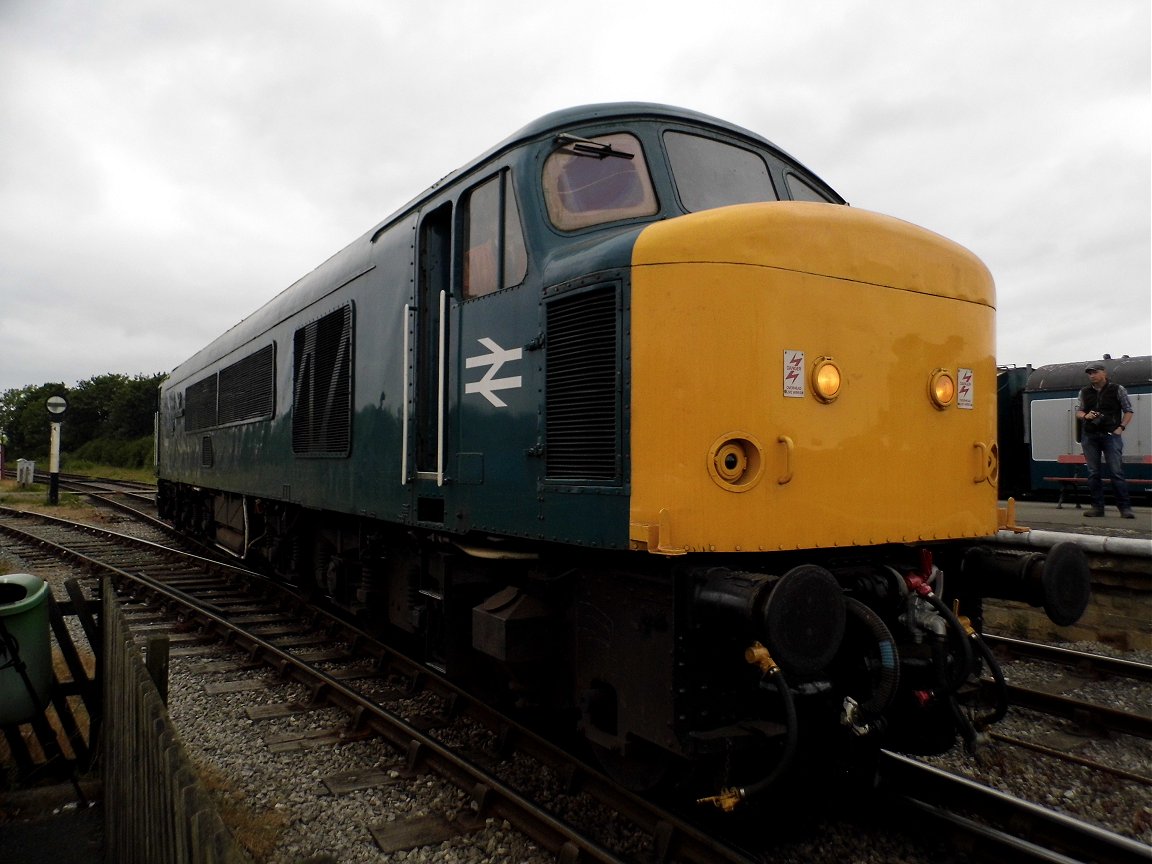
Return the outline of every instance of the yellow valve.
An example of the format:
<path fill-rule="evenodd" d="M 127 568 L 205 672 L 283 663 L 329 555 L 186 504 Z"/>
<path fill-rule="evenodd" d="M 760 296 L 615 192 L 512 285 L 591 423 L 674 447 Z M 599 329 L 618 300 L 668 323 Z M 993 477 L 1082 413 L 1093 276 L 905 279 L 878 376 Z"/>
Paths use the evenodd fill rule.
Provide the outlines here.
<path fill-rule="evenodd" d="M 976 631 L 972 625 L 969 617 L 959 613 L 959 599 L 953 600 L 952 611 L 964 629 L 967 636 L 972 637 L 976 635 Z"/>
<path fill-rule="evenodd" d="M 721 790 L 718 795 L 697 799 L 697 804 L 712 804 L 726 812 L 732 812 L 740 803 L 744 798 L 744 791 L 733 787 Z"/>
<path fill-rule="evenodd" d="M 745 650 L 745 659 L 750 664 L 758 666 L 763 674 L 768 674 L 775 673 L 779 668 L 766 647 L 757 641 Z"/>

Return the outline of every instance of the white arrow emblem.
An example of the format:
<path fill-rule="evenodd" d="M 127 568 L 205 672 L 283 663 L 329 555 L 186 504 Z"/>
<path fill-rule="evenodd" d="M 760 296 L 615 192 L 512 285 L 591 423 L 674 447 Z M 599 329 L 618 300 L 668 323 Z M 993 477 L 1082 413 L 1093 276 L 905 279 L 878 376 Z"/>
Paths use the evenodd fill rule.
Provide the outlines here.
<path fill-rule="evenodd" d="M 465 384 L 465 393 L 481 393 L 494 407 L 507 407 L 506 403 L 493 392 L 499 390 L 520 388 L 522 384 L 521 376 L 494 377 L 506 362 L 522 359 L 522 348 L 504 349 L 491 339 L 485 337 L 477 339 L 490 353 L 466 358 L 466 368 L 489 366 L 488 370 L 479 381 Z"/>

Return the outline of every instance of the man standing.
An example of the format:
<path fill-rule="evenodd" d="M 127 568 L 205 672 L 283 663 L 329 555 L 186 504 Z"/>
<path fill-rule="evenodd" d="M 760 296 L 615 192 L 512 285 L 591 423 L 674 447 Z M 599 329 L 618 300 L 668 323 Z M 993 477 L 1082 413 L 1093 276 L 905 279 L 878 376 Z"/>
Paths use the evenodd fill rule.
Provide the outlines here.
<path fill-rule="evenodd" d="M 1108 464 L 1117 505 L 1123 518 L 1134 518 L 1127 484 L 1123 470 L 1123 434 L 1133 418 L 1132 404 L 1125 388 L 1108 380 L 1106 367 L 1100 363 L 1091 363 L 1086 368 L 1090 383 L 1080 390 L 1076 416 L 1083 421 L 1081 443 L 1088 473 L 1088 484 L 1093 507 L 1085 512 L 1085 517 L 1101 517 L 1105 515 L 1105 503 L 1101 473 L 1102 463 Z"/>

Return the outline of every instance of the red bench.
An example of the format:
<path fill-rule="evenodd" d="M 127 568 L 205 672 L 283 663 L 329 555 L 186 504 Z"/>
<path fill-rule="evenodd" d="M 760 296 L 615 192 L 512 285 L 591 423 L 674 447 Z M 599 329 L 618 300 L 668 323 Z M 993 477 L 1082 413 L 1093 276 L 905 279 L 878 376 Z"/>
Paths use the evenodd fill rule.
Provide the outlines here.
<path fill-rule="evenodd" d="M 1072 476 L 1074 477 L 1042 477 L 1044 482 L 1056 483 L 1060 485 L 1060 491 L 1056 506 L 1061 509 L 1066 493 L 1071 491 L 1076 509 L 1081 509 L 1079 491 L 1080 487 L 1086 486 L 1088 481 L 1086 477 Z M 1128 486 L 1138 489 L 1142 487 L 1151 492 L 1152 480 L 1140 478 L 1138 479 L 1127 479 Z M 1110 477 L 1102 478 L 1104 484 L 1110 485 L 1112 481 Z"/>

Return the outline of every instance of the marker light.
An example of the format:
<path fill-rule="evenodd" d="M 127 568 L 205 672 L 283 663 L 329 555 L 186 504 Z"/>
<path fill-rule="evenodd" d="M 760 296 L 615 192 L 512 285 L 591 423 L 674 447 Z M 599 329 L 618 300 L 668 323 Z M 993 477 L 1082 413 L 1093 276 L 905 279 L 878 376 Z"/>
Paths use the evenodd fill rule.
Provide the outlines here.
<path fill-rule="evenodd" d="M 836 363 L 830 358 L 821 358 L 815 363 L 812 373 L 812 389 L 815 396 L 822 402 L 831 403 L 838 397 L 842 382 L 842 374 Z"/>
<path fill-rule="evenodd" d="M 956 393 L 956 385 L 951 373 L 943 369 L 937 369 L 931 374 L 929 385 L 929 395 L 935 407 L 942 410 L 948 407 L 953 403 Z"/>

